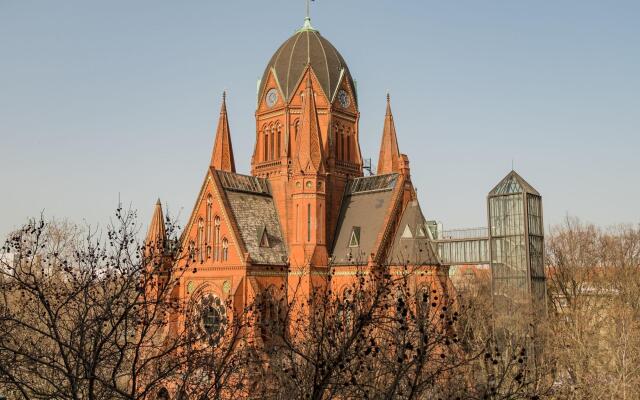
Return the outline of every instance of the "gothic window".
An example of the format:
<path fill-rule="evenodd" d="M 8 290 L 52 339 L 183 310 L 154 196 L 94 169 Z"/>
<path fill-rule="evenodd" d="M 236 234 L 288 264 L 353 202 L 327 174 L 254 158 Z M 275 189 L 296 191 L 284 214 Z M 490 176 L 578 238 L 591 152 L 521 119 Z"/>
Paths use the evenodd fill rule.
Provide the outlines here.
<path fill-rule="evenodd" d="M 297 223 L 295 224 L 296 228 L 295 233 L 296 241 L 298 241 L 300 240 L 299 227 L 301 220 L 300 218 L 299 205 L 296 205 L 296 221 Z"/>
<path fill-rule="evenodd" d="M 311 242 L 311 206 L 309 203 L 307 206 L 307 241 L 310 242 Z"/>
<path fill-rule="evenodd" d="M 190 241 L 188 247 L 188 249 L 189 257 L 191 261 L 195 261 L 195 245 L 194 241 Z"/>
<path fill-rule="evenodd" d="M 263 341 L 268 345 L 274 343 L 272 342 L 284 334 L 283 313 L 282 298 L 279 299 L 273 286 L 271 286 L 261 294 L 259 300 L 259 307 L 261 311 L 260 320 L 260 328 Z"/>
<path fill-rule="evenodd" d="M 346 158 L 345 156 L 346 161 L 351 161 L 351 134 L 350 130 L 348 130 L 345 136 L 346 142 Z"/>
<path fill-rule="evenodd" d="M 205 240 L 207 244 L 211 244 L 212 236 L 212 207 L 213 203 L 211 194 L 210 193 L 207 197 L 206 214 L 206 236 Z"/>
<path fill-rule="evenodd" d="M 264 161 L 268 161 L 269 157 L 269 132 L 267 128 L 265 126 L 264 130 L 263 143 L 263 159 Z"/>
<path fill-rule="evenodd" d="M 278 124 L 276 127 L 276 145 L 275 158 L 279 158 L 281 155 L 281 126 Z"/>
<path fill-rule="evenodd" d="M 222 261 L 227 261 L 228 259 L 228 240 L 225 238 L 223 238 L 222 243 Z"/>
<path fill-rule="evenodd" d="M 343 290 L 341 301 L 338 304 L 337 308 L 336 323 L 336 327 L 339 332 L 349 333 L 353 320 L 353 316 L 355 309 L 355 300 L 352 288 L 347 288 Z"/>
<path fill-rule="evenodd" d="M 297 143 L 298 137 L 298 136 L 300 124 L 299 120 L 296 120 L 294 124 L 294 138 Z"/>
<path fill-rule="evenodd" d="M 416 292 L 416 299 L 418 316 L 420 317 L 423 323 L 428 322 L 427 318 L 428 316 L 429 308 L 431 304 L 431 292 L 430 288 L 428 284 L 423 284 Z"/>
<path fill-rule="evenodd" d="M 355 225 L 352 229 L 349 242 L 349 247 L 359 247 L 360 239 L 360 227 L 356 226 Z"/>
<path fill-rule="evenodd" d="M 318 243 L 322 243 L 322 237 L 323 237 L 321 221 L 322 221 L 322 206 L 320 203 L 319 208 L 319 214 L 317 214 L 321 217 L 317 220 L 317 233 L 319 236 L 319 238 L 317 240 Z"/>
<path fill-rule="evenodd" d="M 220 227 L 221 223 L 220 218 L 219 216 L 216 216 L 214 220 L 215 231 L 214 236 L 214 258 L 217 262 L 219 259 L 220 250 L 219 252 L 220 243 Z"/>
<path fill-rule="evenodd" d="M 170 396 L 168 390 L 164 387 L 159 390 L 157 395 L 156 398 L 158 400 L 170 400 Z"/>
<path fill-rule="evenodd" d="M 269 155 L 269 159 L 271 160 L 275 158 L 275 130 L 273 126 L 274 125 L 270 125 L 270 140 Z"/>
<path fill-rule="evenodd" d="M 199 261 L 202 263 L 204 260 L 205 249 L 204 248 L 204 223 L 201 217 L 198 221 L 197 241 L 198 245 L 198 249 Z"/>
<path fill-rule="evenodd" d="M 338 159 L 343 161 L 344 157 L 344 153 L 343 138 L 344 134 L 343 130 L 341 126 L 338 126 L 337 138 L 338 146 Z"/>

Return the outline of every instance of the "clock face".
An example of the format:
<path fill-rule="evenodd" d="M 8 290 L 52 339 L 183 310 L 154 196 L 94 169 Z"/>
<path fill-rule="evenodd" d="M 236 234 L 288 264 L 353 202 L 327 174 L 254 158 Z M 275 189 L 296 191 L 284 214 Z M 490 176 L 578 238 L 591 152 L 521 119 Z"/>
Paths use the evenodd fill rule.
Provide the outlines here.
<path fill-rule="evenodd" d="M 350 99 L 348 93 L 344 90 L 341 89 L 337 94 L 338 100 L 340 104 L 343 108 L 347 108 L 350 104 Z"/>
<path fill-rule="evenodd" d="M 276 89 L 272 87 L 267 93 L 266 98 L 266 102 L 268 107 L 273 107 L 276 103 L 278 100 L 278 93 Z"/>

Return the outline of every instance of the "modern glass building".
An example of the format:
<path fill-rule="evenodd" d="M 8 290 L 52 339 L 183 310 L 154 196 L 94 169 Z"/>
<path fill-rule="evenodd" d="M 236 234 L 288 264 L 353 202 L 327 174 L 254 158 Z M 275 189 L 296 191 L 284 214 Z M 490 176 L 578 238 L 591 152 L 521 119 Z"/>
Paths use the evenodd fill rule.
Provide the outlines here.
<path fill-rule="evenodd" d="M 545 301 L 546 288 L 544 270 L 544 234 L 542 212 L 542 200 L 539 192 L 513 170 L 488 193 L 487 202 L 489 233 L 489 249 L 494 305 L 498 314 L 509 314 L 524 306 L 532 306 L 537 314 L 546 312 Z"/>

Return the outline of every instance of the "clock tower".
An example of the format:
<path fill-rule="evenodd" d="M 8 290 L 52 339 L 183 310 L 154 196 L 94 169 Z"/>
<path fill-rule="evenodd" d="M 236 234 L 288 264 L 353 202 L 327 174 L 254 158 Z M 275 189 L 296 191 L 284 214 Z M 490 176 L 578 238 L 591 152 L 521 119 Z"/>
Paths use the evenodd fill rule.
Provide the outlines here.
<path fill-rule="evenodd" d="M 251 168 L 253 176 L 269 179 L 289 251 L 290 266 L 327 266 L 329 245 L 333 242 L 342 199 L 347 181 L 363 175 L 358 133 L 359 114 L 356 88 L 349 70 L 343 58 L 333 45 L 311 26 L 308 16 L 302 28 L 280 46 L 269 62 L 259 83 L 256 115 L 256 139 Z"/>

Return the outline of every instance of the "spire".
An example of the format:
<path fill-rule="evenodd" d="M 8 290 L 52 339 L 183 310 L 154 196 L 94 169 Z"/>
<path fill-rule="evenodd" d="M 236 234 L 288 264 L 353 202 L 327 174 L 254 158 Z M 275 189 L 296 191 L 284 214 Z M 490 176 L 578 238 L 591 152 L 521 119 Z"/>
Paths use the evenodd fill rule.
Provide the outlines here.
<path fill-rule="evenodd" d="M 162 246 L 166 239 L 166 230 L 162 208 L 161 202 L 159 198 L 156 203 L 154 211 L 145 241 L 146 245 L 155 247 Z"/>
<path fill-rule="evenodd" d="M 231 139 L 227 113 L 226 104 L 226 90 L 223 94 L 223 99 L 216 134 L 211 160 L 211 167 L 220 170 L 231 172 L 235 172 L 235 166 Z"/>
<path fill-rule="evenodd" d="M 397 139 L 396 131 L 390 104 L 390 96 L 387 92 L 387 105 L 383 132 L 379 156 L 377 174 L 386 174 L 396 172 L 400 172 L 400 154 Z"/>
<path fill-rule="evenodd" d="M 318 118 L 311 77 L 311 68 L 307 68 L 308 72 L 304 94 L 302 116 L 302 124 L 301 131 L 299 135 L 300 141 L 298 148 L 298 158 L 299 168 L 306 173 L 307 171 L 318 172 L 323 172 L 324 168 L 324 160 L 322 152 L 322 145 Z"/>

